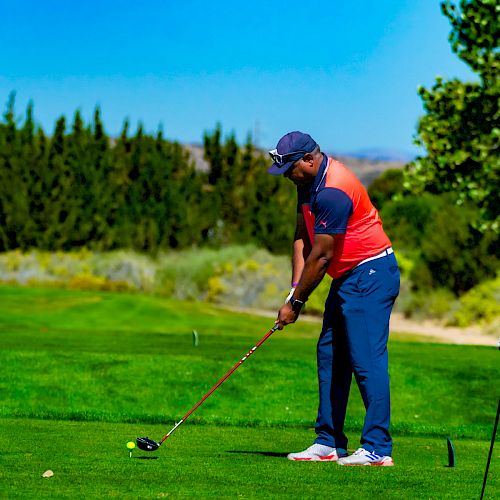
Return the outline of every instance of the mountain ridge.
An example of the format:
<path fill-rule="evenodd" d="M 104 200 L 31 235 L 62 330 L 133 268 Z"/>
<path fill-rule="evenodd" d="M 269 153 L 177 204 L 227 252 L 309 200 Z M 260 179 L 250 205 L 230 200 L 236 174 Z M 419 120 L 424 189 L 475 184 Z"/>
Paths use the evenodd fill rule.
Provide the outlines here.
<path fill-rule="evenodd" d="M 336 159 L 348 167 L 358 178 L 366 188 L 378 177 L 386 170 L 391 169 L 402 169 L 409 161 L 394 159 L 386 159 L 368 158 L 364 156 L 355 156 L 351 154 L 333 153 L 325 150 L 326 154 Z M 189 153 L 195 164 L 197 169 L 201 171 L 208 171 L 209 165 L 204 156 L 204 147 L 200 144 L 184 144 L 183 146 Z M 265 154 L 265 151 L 260 151 Z"/>

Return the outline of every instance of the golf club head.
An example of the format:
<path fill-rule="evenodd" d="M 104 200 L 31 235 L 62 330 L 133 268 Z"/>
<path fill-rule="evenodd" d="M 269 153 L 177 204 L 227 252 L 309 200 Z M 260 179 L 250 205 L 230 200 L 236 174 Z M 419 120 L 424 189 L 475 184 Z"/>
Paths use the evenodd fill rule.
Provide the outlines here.
<path fill-rule="evenodd" d="M 159 447 L 160 445 L 161 444 L 147 437 L 141 437 L 136 439 L 137 447 L 142 450 L 145 451 L 151 452 L 152 451 L 156 451 Z"/>

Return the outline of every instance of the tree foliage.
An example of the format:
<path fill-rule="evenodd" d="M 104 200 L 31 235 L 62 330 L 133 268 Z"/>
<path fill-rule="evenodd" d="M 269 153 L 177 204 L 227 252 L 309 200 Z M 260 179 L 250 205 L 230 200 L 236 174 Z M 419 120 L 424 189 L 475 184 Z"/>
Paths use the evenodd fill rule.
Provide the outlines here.
<path fill-rule="evenodd" d="M 499 100 L 500 96 L 499 62 L 500 22 L 500 8 L 496 0 L 461 0 L 458 6 L 448 0 L 441 5 L 443 13 L 450 21 L 452 28 L 449 38 L 453 50 L 478 76 L 478 82 L 462 82 L 456 79 L 448 81 L 438 78 L 430 90 L 420 86 L 419 91 L 426 113 L 420 120 L 417 131 L 416 144 L 425 147 L 427 155 L 419 157 L 408 167 L 404 186 L 413 194 L 420 194 L 425 191 L 433 193 L 453 193 L 457 204 L 463 204 L 471 200 L 479 209 L 478 219 L 474 224 L 482 232 L 490 230 L 500 233 L 500 220 L 498 210 L 500 199 L 500 158 L 499 154 L 500 122 Z"/>
<path fill-rule="evenodd" d="M 16 119 L 13 93 L 9 98 L 0 126 L 0 251 L 19 248 L 24 250 L 34 247 L 47 250 L 67 250 L 77 247 L 85 247 L 101 250 L 128 248 L 150 252 L 168 248 L 183 248 L 199 245 L 215 246 L 235 242 L 252 242 L 269 249 L 285 252 L 289 249 L 293 228 L 294 190 L 289 182 L 269 176 L 266 171 L 269 161 L 254 149 L 250 137 L 244 147 L 239 147 L 233 133 L 224 139 L 220 125 L 204 137 L 205 156 L 210 168 L 206 173 L 198 169 L 187 151 L 180 144 L 165 140 L 161 128 L 155 136 L 145 133 L 140 123 L 134 135 L 129 134 L 129 122 L 125 121 L 120 137 L 113 139 L 106 134 L 99 107 L 95 110 L 92 122 L 86 125 L 77 110 L 69 127 L 64 116 L 58 119 L 49 138 L 41 127 L 35 127 L 32 103 L 28 105 L 24 121 Z"/>
<path fill-rule="evenodd" d="M 452 192 L 438 195 L 426 193 L 418 196 L 407 196 L 384 205 L 381 214 L 385 229 L 397 249 L 405 249 L 407 254 L 411 256 L 414 265 L 410 277 L 414 288 L 420 290 L 444 287 L 459 295 L 485 280 L 490 279 L 496 275 L 500 250 L 496 244 L 495 236 L 492 231 L 481 232 L 473 227 L 479 216 L 479 209 L 469 201 L 460 206 L 456 204 Z"/>
<path fill-rule="evenodd" d="M 385 203 L 389 202 L 395 198 L 395 197 L 403 192 L 404 172 L 402 169 L 386 169 L 380 176 L 373 180 L 368 189 L 368 193 L 372 202 L 377 209 L 381 210 Z"/>

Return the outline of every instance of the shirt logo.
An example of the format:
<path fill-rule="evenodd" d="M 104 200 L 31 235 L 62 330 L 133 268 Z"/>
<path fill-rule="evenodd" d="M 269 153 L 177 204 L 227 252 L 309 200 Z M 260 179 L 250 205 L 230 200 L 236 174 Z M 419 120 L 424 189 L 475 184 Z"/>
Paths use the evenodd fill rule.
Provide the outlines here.
<path fill-rule="evenodd" d="M 327 226 L 327 222 L 322 220 L 321 222 L 320 220 L 320 225 L 323 225 L 324 228 L 328 227 Z"/>
<path fill-rule="evenodd" d="M 376 270 L 372 269 L 369 270 L 369 275 L 375 274 L 376 272 Z"/>

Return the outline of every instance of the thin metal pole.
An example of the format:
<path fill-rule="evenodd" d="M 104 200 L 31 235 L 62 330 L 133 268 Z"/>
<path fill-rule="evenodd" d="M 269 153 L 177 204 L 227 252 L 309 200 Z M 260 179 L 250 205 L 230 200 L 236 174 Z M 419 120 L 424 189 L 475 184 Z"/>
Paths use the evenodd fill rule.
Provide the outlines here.
<path fill-rule="evenodd" d="M 278 328 L 277 323 L 263 338 L 234 365 L 224 376 L 219 382 L 210 389 L 196 405 L 192 407 L 186 415 L 178 422 L 175 425 L 161 440 L 159 444 L 161 445 L 194 411 L 233 373 L 239 366 L 245 362 L 248 357 L 254 353 Z"/>
<path fill-rule="evenodd" d="M 493 432 L 491 442 L 488 458 L 484 477 L 480 500 L 482 500 L 484 493 L 487 480 L 487 477 L 490 463 L 494 445 L 499 420 L 500 408 L 500 398 L 498 404 Z"/>

